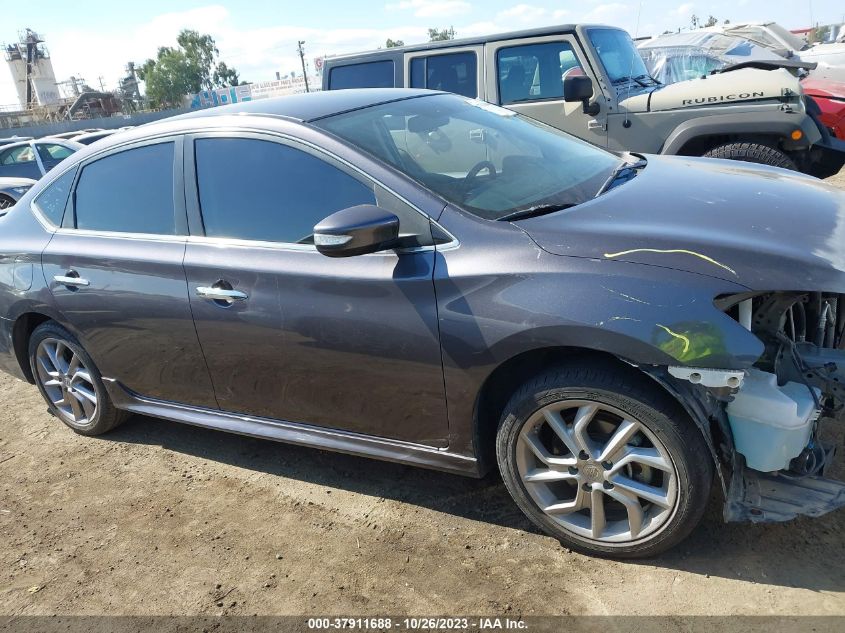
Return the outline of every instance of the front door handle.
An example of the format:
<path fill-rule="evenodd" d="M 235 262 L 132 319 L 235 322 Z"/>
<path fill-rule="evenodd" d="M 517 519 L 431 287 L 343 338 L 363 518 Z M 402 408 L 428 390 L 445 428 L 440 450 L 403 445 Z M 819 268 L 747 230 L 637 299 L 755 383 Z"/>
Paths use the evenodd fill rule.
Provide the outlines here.
<path fill-rule="evenodd" d="M 234 302 L 237 301 L 244 301 L 248 299 L 248 295 L 238 290 L 214 287 L 196 287 L 196 295 L 202 298 L 218 301 Z"/>
<path fill-rule="evenodd" d="M 69 273 L 66 275 L 57 275 L 53 277 L 54 281 L 62 285 L 70 287 L 86 287 L 90 285 L 90 282 L 86 279 L 82 278 L 77 275 L 73 276 Z"/>

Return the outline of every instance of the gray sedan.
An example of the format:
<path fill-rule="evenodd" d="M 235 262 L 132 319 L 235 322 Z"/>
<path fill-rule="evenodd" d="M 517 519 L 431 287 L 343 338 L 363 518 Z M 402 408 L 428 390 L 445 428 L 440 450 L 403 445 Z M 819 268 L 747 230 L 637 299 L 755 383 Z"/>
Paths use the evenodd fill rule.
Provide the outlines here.
<path fill-rule="evenodd" d="M 63 139 L 49 137 L 35 140 L 31 140 L 10 144 L 0 148 L 0 177 L 23 177 L 38 180 L 60 162 L 85 146 L 81 144 Z"/>
<path fill-rule="evenodd" d="M 702 519 L 716 481 L 727 520 L 761 522 L 820 515 L 845 505 L 845 483 L 824 476 L 835 452 L 818 433 L 845 408 L 845 194 L 809 176 L 761 165 L 702 158 L 611 153 L 507 109 L 456 95 L 419 90 L 365 89 L 328 91 L 222 106 L 139 127 L 88 146 L 41 180 L 0 220 L 0 370 L 34 383 L 55 418 L 83 436 L 105 434 L 133 414 L 480 477 L 495 468 L 517 505 L 534 524 L 572 548 L 606 557 L 652 556 L 681 542 Z M 488 492 L 453 505 L 488 503 Z"/>
<path fill-rule="evenodd" d="M 0 213 L 14 205 L 21 196 L 29 190 L 36 181 L 29 178 L 0 178 Z"/>

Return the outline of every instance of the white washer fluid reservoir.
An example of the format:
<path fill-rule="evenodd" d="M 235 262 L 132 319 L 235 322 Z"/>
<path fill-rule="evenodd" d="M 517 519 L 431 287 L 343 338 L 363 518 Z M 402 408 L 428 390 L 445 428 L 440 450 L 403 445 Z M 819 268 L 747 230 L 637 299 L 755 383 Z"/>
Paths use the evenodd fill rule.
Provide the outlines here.
<path fill-rule="evenodd" d="M 749 468 L 765 472 L 775 471 L 788 468 L 790 461 L 799 455 L 809 442 L 814 423 L 818 416 L 814 400 L 806 385 L 793 382 L 778 387 L 776 375 L 751 368 L 742 386 L 726 409 L 736 448 L 745 458 Z"/>

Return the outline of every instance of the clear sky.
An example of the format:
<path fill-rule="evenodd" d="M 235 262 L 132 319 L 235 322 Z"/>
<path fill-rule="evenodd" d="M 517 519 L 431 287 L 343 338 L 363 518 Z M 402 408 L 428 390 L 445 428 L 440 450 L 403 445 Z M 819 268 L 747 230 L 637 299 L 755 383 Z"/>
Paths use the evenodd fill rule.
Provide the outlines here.
<path fill-rule="evenodd" d="M 163 45 L 174 45 L 177 32 L 186 27 L 214 35 L 223 60 L 240 72 L 242 79 L 252 81 L 275 79 L 275 72 L 300 71 L 296 50 L 296 40 L 305 40 L 308 60 L 327 54 L 365 50 L 383 46 L 387 37 L 411 43 L 426 41 L 427 27 L 454 27 L 458 37 L 513 30 L 528 27 L 573 22 L 596 22 L 620 26 L 641 36 L 689 26 L 691 14 L 705 19 L 712 14 L 721 21 L 775 21 L 788 28 L 805 28 L 811 25 L 845 21 L 845 0 L 622 0 L 616 1 L 594 0 L 562 1 L 530 0 L 309 0 L 143 0 L 131 3 L 114 0 L 0 0 L 0 42 L 16 41 L 19 30 L 29 27 L 45 37 L 59 82 L 73 75 L 84 78 L 90 85 L 97 86 L 101 76 L 106 88 L 114 88 L 128 61 L 142 62 Z M 0 105 L 16 103 L 16 96 L 8 67 L 0 68 Z"/>

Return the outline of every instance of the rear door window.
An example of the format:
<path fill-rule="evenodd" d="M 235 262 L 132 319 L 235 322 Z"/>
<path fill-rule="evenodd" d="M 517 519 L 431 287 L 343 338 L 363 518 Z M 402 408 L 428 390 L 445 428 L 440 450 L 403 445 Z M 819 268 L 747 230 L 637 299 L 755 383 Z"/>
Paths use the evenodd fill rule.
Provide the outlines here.
<path fill-rule="evenodd" d="M 410 66 L 410 87 L 445 91 L 473 98 L 477 98 L 477 57 L 475 52 L 466 51 L 454 53 L 412 58 Z"/>
<path fill-rule="evenodd" d="M 130 149 L 109 155 L 85 166 L 82 170 L 74 193 L 75 225 L 78 229 L 165 235 L 176 235 L 174 204 L 174 142 L 166 142 Z"/>
<path fill-rule="evenodd" d="M 584 74 L 582 67 L 569 43 L 561 41 L 525 45 L 503 48 L 497 52 L 497 72 L 500 104 L 504 105 L 522 102 L 563 98 L 563 81 L 566 77 Z"/>
<path fill-rule="evenodd" d="M 333 90 L 340 89 L 363 88 L 394 88 L 394 63 L 391 59 L 372 62 L 337 66 L 330 69 L 329 89 Z"/>

